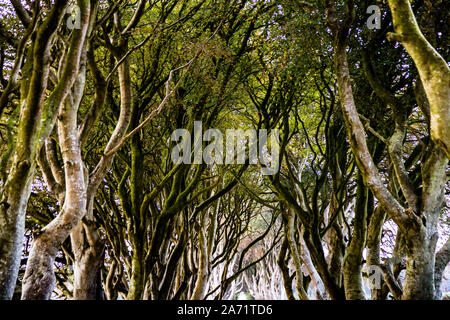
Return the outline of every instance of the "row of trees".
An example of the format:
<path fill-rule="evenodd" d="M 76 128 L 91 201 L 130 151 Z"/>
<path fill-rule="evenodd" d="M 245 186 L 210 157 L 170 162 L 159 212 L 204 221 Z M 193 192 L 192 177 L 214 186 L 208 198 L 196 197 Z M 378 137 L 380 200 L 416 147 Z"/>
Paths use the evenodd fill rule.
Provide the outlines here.
<path fill-rule="evenodd" d="M 448 163 L 450 152 L 449 103 L 450 99 L 449 34 L 445 0 L 436 2 L 399 0 L 375 1 L 382 10 L 381 29 L 369 30 L 366 25 L 368 1 L 224 1 L 220 0 L 98 1 L 2 1 L 0 28 L 0 140 L 0 297 L 30 299 L 232 299 L 244 291 L 257 298 L 318 299 L 441 299 L 441 280 L 450 258 L 448 199 Z M 279 130 L 280 168 L 275 175 L 262 175 L 262 164 L 180 164 L 172 162 L 172 131 L 182 128 L 194 133 L 194 121 L 202 121 L 203 128 Z M 372 283 L 368 297 L 364 277 Z"/>

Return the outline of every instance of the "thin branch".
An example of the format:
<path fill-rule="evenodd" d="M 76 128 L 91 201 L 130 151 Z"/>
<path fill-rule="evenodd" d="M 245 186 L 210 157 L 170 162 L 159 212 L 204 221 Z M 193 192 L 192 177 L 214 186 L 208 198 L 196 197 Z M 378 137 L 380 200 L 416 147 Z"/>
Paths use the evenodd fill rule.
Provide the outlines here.
<path fill-rule="evenodd" d="M 142 129 L 146 124 L 160 113 L 171 97 L 180 85 L 182 81 L 187 74 L 190 68 L 195 61 L 198 57 L 200 53 L 200 50 L 198 50 L 195 56 L 186 64 L 170 71 L 168 80 L 166 82 L 166 94 L 165 96 L 157 108 L 151 112 L 143 122 L 129 133 L 113 148 L 108 152 L 104 154 L 107 157 L 113 154 L 119 150 L 131 137 Z M 184 73 L 173 88 L 174 89 L 170 90 L 170 83 L 173 77 L 173 73 L 184 68 L 187 68 L 186 72 Z"/>

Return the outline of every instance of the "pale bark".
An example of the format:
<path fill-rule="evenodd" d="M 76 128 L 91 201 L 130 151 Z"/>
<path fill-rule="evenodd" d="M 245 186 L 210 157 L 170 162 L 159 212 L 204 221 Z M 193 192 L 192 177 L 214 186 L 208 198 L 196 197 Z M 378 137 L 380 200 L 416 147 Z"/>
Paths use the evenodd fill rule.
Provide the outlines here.
<path fill-rule="evenodd" d="M 118 296 L 115 286 L 115 280 L 114 278 L 116 273 L 116 269 L 118 265 L 117 261 L 113 258 L 112 261 L 109 267 L 109 269 L 105 282 L 105 287 L 104 289 L 107 301 L 108 300 L 116 300 Z"/>
<path fill-rule="evenodd" d="M 392 109 L 395 121 L 395 130 L 391 137 L 386 141 L 391 161 L 394 169 L 396 180 L 406 200 L 408 207 L 407 211 L 415 217 L 422 217 L 424 228 L 419 223 L 419 227 L 405 233 L 409 248 L 408 261 L 413 261 L 413 266 L 407 271 L 408 286 L 405 287 L 404 296 L 412 299 L 417 298 L 430 299 L 434 287 L 420 284 L 429 280 L 432 267 L 427 263 L 433 263 L 436 233 L 436 226 L 442 199 L 439 199 L 443 185 L 445 166 L 445 160 L 434 147 L 433 142 L 430 143 L 427 157 L 423 167 L 428 169 L 423 171 L 422 181 L 428 190 L 433 190 L 434 194 L 427 192 L 422 192 L 422 207 L 419 207 L 419 198 L 405 168 L 402 152 L 403 144 L 406 134 L 406 126 L 407 114 L 400 102 L 390 90 L 385 87 L 374 71 L 367 51 L 364 56 L 365 71 L 370 84 L 378 96 Z M 416 87 L 416 99 L 427 120 L 429 117 L 429 102 L 422 92 L 422 82 L 419 78 Z M 385 279 L 395 298 L 399 298 L 403 291 L 398 288 L 389 266 L 384 266 Z M 425 261 L 416 262 L 420 258 L 421 253 L 414 253 L 415 249 L 419 252 L 430 251 L 425 255 L 433 255 Z M 410 269 L 414 268 L 417 262 L 421 267 L 414 271 Z M 428 278 L 428 280 L 417 280 L 420 278 Z M 398 232 L 404 234 L 404 228 Z M 422 286 L 422 288 L 412 288 L 415 286 Z M 417 242 L 417 238 L 423 239 Z M 413 276 L 418 278 L 413 280 Z"/>
<path fill-rule="evenodd" d="M 382 270 L 385 282 L 393 296 L 395 300 L 400 300 L 402 295 L 402 289 L 400 285 L 396 279 L 392 270 L 392 265 L 389 263 L 385 264 L 380 265 L 381 270 Z"/>
<path fill-rule="evenodd" d="M 348 300 L 365 300 L 365 296 L 362 281 L 362 253 L 366 243 L 367 231 L 367 203 L 369 196 L 369 191 L 363 184 L 361 175 L 358 173 L 357 189 L 358 187 L 355 209 L 352 238 L 348 247 L 344 258 L 343 269 L 344 286 L 346 298 Z"/>
<path fill-rule="evenodd" d="M 198 231 L 197 230 L 198 240 L 199 262 L 197 274 L 197 280 L 192 294 L 189 300 L 199 300 L 203 299 L 207 289 L 207 284 L 209 268 L 209 263 L 208 244 L 206 230 L 206 218 L 204 213 L 200 219 L 200 225 Z"/>
<path fill-rule="evenodd" d="M 125 134 L 131 121 L 132 98 L 129 60 L 127 57 L 118 68 L 118 72 L 120 88 L 120 95 L 121 99 L 119 119 L 105 149 L 104 154 L 91 174 L 89 184 L 87 188 L 88 200 L 88 211 L 90 211 L 93 205 L 95 195 L 108 170 L 111 166 L 115 156 L 115 153 L 113 153 L 106 155 L 110 150 L 118 145 Z M 100 101 L 99 106 L 103 106 L 105 95 L 102 96 L 103 101 Z M 118 55 L 115 60 L 120 60 L 121 56 Z M 142 270 L 135 270 L 135 274 L 140 272 Z M 126 47 L 126 42 L 121 45 Z M 121 51 L 125 51 L 122 47 Z"/>
<path fill-rule="evenodd" d="M 434 274 L 435 248 L 437 237 L 437 221 L 442 203 L 445 178 L 445 169 L 448 161 L 444 154 L 433 145 L 429 146 L 427 157 L 422 167 L 422 180 L 423 184 L 422 205 L 419 212 L 414 212 L 414 207 L 407 211 L 389 191 L 384 184 L 377 168 L 368 149 L 365 135 L 365 131 L 358 115 L 352 91 L 346 51 L 346 39 L 354 12 L 351 0 L 347 5 L 347 15 L 343 24 L 339 24 L 334 3 L 327 1 L 328 21 L 333 31 L 335 38 L 335 61 L 338 80 L 339 93 L 351 147 L 359 168 L 364 178 L 364 182 L 370 189 L 386 212 L 396 223 L 404 234 L 407 242 L 407 269 L 402 299 L 434 299 Z M 403 179 L 397 175 L 401 184 Z"/>
<path fill-rule="evenodd" d="M 47 225 L 35 239 L 31 248 L 23 281 L 22 299 L 49 299 L 53 291 L 55 280 L 53 269 L 54 260 L 59 248 L 84 215 L 86 208 L 86 182 L 85 170 L 77 137 L 77 114 L 84 88 L 85 80 L 85 67 L 83 60 L 84 47 L 90 19 L 90 0 L 79 0 L 81 11 L 81 29 L 75 33 L 71 43 L 71 48 L 68 53 L 65 67 L 60 82 L 62 87 L 61 102 L 65 101 L 61 108 L 58 118 L 58 132 L 64 166 L 66 192 L 62 211 L 51 223 Z M 73 91 L 69 96 L 69 91 L 73 85 Z"/>
<path fill-rule="evenodd" d="M 437 227 L 444 196 L 444 189 L 446 178 L 446 170 L 448 159 L 442 150 L 432 143 L 426 159 L 422 166 L 422 181 L 423 183 L 421 213 L 421 220 L 420 229 L 408 228 L 405 234 L 406 248 L 407 258 L 406 275 L 403 287 L 403 294 L 402 299 L 434 299 L 435 295 L 435 253 L 438 236 Z"/>
<path fill-rule="evenodd" d="M 285 231 L 287 234 L 287 238 L 290 250 L 293 260 L 296 272 L 296 286 L 298 295 L 300 300 L 309 300 L 309 297 L 303 285 L 302 259 L 300 249 L 296 241 L 294 236 L 295 228 L 295 216 L 292 210 L 288 210 L 288 213 L 286 213 L 286 222 Z"/>
<path fill-rule="evenodd" d="M 103 155 L 93 171 L 89 176 L 89 182 L 87 186 L 87 197 L 86 206 L 88 222 L 93 219 L 92 214 L 94 199 L 97 191 L 112 163 L 131 121 L 132 99 L 131 82 L 129 60 L 127 51 L 128 47 L 127 33 L 136 26 L 143 13 L 146 1 L 140 1 L 134 16 L 122 32 L 121 36 L 115 45 L 108 42 L 108 47 L 116 58 L 117 64 L 114 69 L 118 70 L 120 93 L 120 115 L 114 130 L 105 148 Z M 75 264 L 80 267 L 74 268 L 75 284 L 75 292 L 79 292 L 75 299 L 92 299 L 102 289 L 89 283 L 97 274 L 103 260 L 103 242 L 98 232 L 92 224 L 83 223 L 83 228 L 87 238 L 81 238 L 76 229 L 72 235 L 72 243 L 78 245 L 74 248 L 76 259 Z M 106 97 L 106 87 L 110 78 L 106 80 L 96 65 L 93 52 L 89 51 L 86 56 L 94 78 L 96 92 L 92 106 L 82 124 L 78 129 L 79 149 L 83 148 L 86 143 L 90 130 L 102 111 Z M 135 277 L 142 273 L 141 269 L 133 268 Z M 139 295 L 138 291 L 130 288 L 131 295 Z M 88 266 L 92 267 L 87 273 L 82 270 Z M 120 29 L 120 22 L 116 20 L 116 27 Z M 111 281 L 112 274 L 108 274 L 108 280 Z M 78 232 L 82 232 L 81 227 L 77 227 Z M 107 292 L 108 297 L 111 298 L 111 293 Z"/>
<path fill-rule="evenodd" d="M 286 293 L 286 296 L 288 300 L 295 300 L 295 297 L 292 288 L 292 278 L 289 271 L 288 265 L 290 257 L 286 258 L 285 258 L 288 251 L 289 245 L 287 238 L 287 236 L 285 233 L 283 241 L 280 247 L 279 255 L 278 256 L 277 263 L 281 271 L 282 275 L 284 288 Z"/>
<path fill-rule="evenodd" d="M 88 194 L 92 197 L 96 192 L 106 174 L 107 170 L 111 167 L 115 154 L 111 152 L 121 141 L 127 130 L 131 120 L 132 98 L 129 59 L 127 58 L 122 62 L 118 68 L 119 83 L 120 89 L 120 115 L 116 126 L 112 134 L 104 151 L 104 154 L 90 176 L 90 181 L 88 189 Z M 116 60 L 120 59 L 121 55 L 119 55 Z M 121 52 L 125 51 L 122 47 Z"/>
<path fill-rule="evenodd" d="M 216 203 L 214 207 L 207 211 L 211 213 L 209 213 L 209 219 L 204 216 L 201 217 L 201 225 L 200 230 L 198 230 L 200 255 L 199 260 L 200 260 L 199 265 L 198 275 L 197 281 L 195 285 L 193 293 L 191 296 L 191 300 L 198 300 L 203 299 L 207 292 L 208 286 L 208 281 L 210 274 L 210 262 L 214 240 L 217 230 L 217 216 L 219 213 L 221 198 L 219 198 Z M 209 220 L 209 225 L 207 229 L 207 221 Z"/>
<path fill-rule="evenodd" d="M 27 63 L 32 69 L 30 77 L 22 85 L 21 93 L 25 96 L 21 103 L 21 110 L 17 137 L 15 141 L 15 149 L 12 155 L 12 160 L 7 179 L 0 190 L 0 299 L 11 299 L 15 286 L 19 268 L 23 242 L 26 209 L 35 168 L 35 158 L 40 146 L 40 133 L 42 126 L 41 117 L 44 107 L 44 98 L 48 80 L 51 44 L 58 25 L 63 15 L 67 1 L 56 1 L 52 10 L 37 31 L 30 58 Z"/>
<path fill-rule="evenodd" d="M 121 101 L 119 118 L 115 128 L 105 148 L 104 154 L 89 177 L 89 182 L 86 187 L 86 200 L 85 209 L 89 214 L 88 220 L 92 220 L 92 214 L 94 199 L 97 191 L 108 170 L 111 166 L 115 156 L 115 152 L 106 155 L 109 151 L 117 146 L 125 134 L 131 121 L 131 102 L 132 98 L 129 59 L 126 57 L 118 67 L 118 71 Z M 91 225 L 88 230 L 91 235 L 91 239 L 97 239 L 94 241 L 86 241 L 83 244 L 84 249 L 76 256 L 87 262 L 77 261 L 74 263 L 82 266 L 86 263 L 96 266 L 103 258 L 103 251 L 98 249 L 103 241 L 100 238 L 97 231 Z M 75 136 L 79 139 L 78 146 L 81 150 L 82 145 L 86 142 L 87 136 L 90 129 L 102 110 L 106 96 L 104 90 L 96 94 L 94 104 L 88 116 L 90 118 L 84 121 L 80 128 L 77 128 L 77 133 Z M 75 278 L 78 279 L 76 290 L 80 293 L 79 299 L 90 299 L 94 293 L 92 288 L 89 288 L 89 278 L 94 278 L 94 271 L 88 274 L 82 274 L 82 267 L 74 269 Z M 91 68 L 94 68 L 95 77 L 98 85 L 104 84 L 102 76 L 96 68 L 93 58 L 88 56 Z M 126 42 L 122 41 L 119 48 L 114 52 L 118 54 L 115 59 L 119 61 L 124 53 L 126 46 Z M 96 288 L 97 292 L 101 288 Z M 105 89 L 100 87 L 99 90 Z"/>
<path fill-rule="evenodd" d="M 300 240 L 300 250 L 302 254 L 302 260 L 307 272 L 311 279 L 311 282 L 315 289 L 316 297 L 314 297 L 318 300 L 326 300 L 327 294 L 323 282 L 312 261 L 311 256 L 305 242 L 303 238 L 304 228 L 302 225 L 302 230 Z"/>
<path fill-rule="evenodd" d="M 382 227 L 385 220 L 386 216 L 385 212 L 379 206 L 377 208 L 372 215 L 368 226 L 367 247 L 367 259 L 366 265 L 368 266 L 368 270 L 372 270 L 371 266 L 372 267 L 378 267 L 380 264 L 380 245 L 382 233 Z M 383 293 L 380 286 L 380 288 L 371 288 L 371 300 L 379 300 L 383 298 Z"/>
<path fill-rule="evenodd" d="M 72 230 L 71 237 L 72 248 L 75 258 L 73 268 L 74 272 L 73 295 L 73 300 L 103 300 L 102 288 L 99 285 L 99 275 L 100 269 L 104 261 L 104 242 L 99 235 L 92 221 L 88 221 L 87 219 L 82 219 L 85 221 L 80 221 L 76 227 Z"/>
<path fill-rule="evenodd" d="M 449 103 L 450 99 L 450 69 L 446 62 L 427 40 L 421 32 L 416 20 L 409 0 L 388 0 L 392 15 L 395 33 L 388 34 L 389 39 L 400 41 L 413 60 L 418 70 L 430 105 L 430 114 L 431 138 L 446 154 L 450 160 L 450 129 L 449 125 L 450 121 Z"/>
<path fill-rule="evenodd" d="M 350 75 L 348 67 L 347 56 L 345 50 L 345 44 L 340 44 L 335 49 L 335 60 L 342 107 L 349 137 L 350 145 L 355 156 L 362 175 L 363 175 L 365 184 L 369 187 L 382 206 L 400 227 L 404 226 L 408 224 L 409 218 L 404 209 L 388 190 L 384 185 L 378 170 L 373 160 L 368 148 L 365 136 L 365 131 L 363 126 L 357 113 L 350 82 Z M 420 219 L 416 219 L 416 223 L 420 223 Z"/>
<path fill-rule="evenodd" d="M 330 273 L 336 283 L 340 287 L 342 287 L 342 269 L 345 252 L 345 246 L 343 237 L 342 226 L 342 222 L 341 213 L 337 212 L 339 209 L 335 191 L 333 191 L 330 201 L 328 212 L 328 216 L 325 222 L 328 224 L 333 223 L 330 228 L 325 234 L 325 238 L 328 244 L 330 253 L 327 258 Z M 336 180 L 340 180 L 341 177 L 340 170 L 338 170 Z M 335 215 L 339 215 L 334 222 L 330 221 Z"/>
<path fill-rule="evenodd" d="M 450 237 L 449 237 L 446 242 L 437 253 L 436 255 L 435 268 L 435 298 L 439 300 L 443 298 L 442 297 L 441 285 L 443 273 L 446 267 L 450 261 Z"/>

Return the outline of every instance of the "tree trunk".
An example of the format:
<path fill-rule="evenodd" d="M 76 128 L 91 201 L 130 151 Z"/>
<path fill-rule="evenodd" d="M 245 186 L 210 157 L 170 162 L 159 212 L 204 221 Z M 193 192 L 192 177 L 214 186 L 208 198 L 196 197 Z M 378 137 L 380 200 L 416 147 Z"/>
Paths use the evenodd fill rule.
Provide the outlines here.
<path fill-rule="evenodd" d="M 144 266 L 143 261 L 144 257 L 139 251 L 138 253 L 135 246 L 132 253 L 131 262 L 131 268 L 130 287 L 127 296 L 127 300 L 141 300 L 144 290 Z"/>
<path fill-rule="evenodd" d="M 425 233 L 413 237 L 413 239 L 407 240 L 407 268 L 405 280 L 403 284 L 403 291 L 402 300 L 429 300 L 434 299 L 434 278 L 435 256 L 434 251 L 436 243 L 436 239 L 427 239 L 426 231 Z"/>
<path fill-rule="evenodd" d="M 329 230 L 325 233 L 325 238 L 328 244 L 330 253 L 327 258 L 330 273 L 335 282 L 338 286 L 342 286 L 342 269 L 345 252 L 345 246 L 343 238 L 342 227 L 341 214 L 337 212 L 338 206 L 335 193 L 333 192 L 329 207 L 327 220 L 327 224 L 328 223 L 333 223 Z M 330 219 L 337 214 L 339 215 L 334 222 L 331 222 Z"/>
<path fill-rule="evenodd" d="M 450 160 L 450 132 L 449 128 L 450 118 L 449 106 L 450 96 L 450 69 L 445 61 L 426 39 L 420 30 L 411 7 L 410 0 L 388 0 L 392 15 L 395 33 L 388 34 L 388 38 L 392 40 L 400 41 L 415 63 L 424 87 L 430 106 L 430 112 L 431 138 L 446 154 Z"/>
<path fill-rule="evenodd" d="M 61 94 L 61 102 L 66 101 L 62 104 L 58 119 L 58 132 L 64 166 L 66 191 L 64 204 L 60 213 L 55 219 L 42 229 L 42 233 L 37 236 L 32 245 L 23 281 L 22 299 L 50 299 L 55 283 L 55 276 L 53 272 L 54 261 L 59 248 L 82 218 L 86 211 L 87 198 L 86 197 L 87 179 L 78 138 L 77 115 L 84 89 L 85 81 L 85 64 L 81 62 L 85 60 L 86 54 L 85 41 L 90 19 L 90 0 L 80 0 L 81 12 L 81 29 L 74 33 L 62 76 L 60 81 L 61 89 L 66 94 Z"/>
<path fill-rule="evenodd" d="M 34 174 L 36 156 L 40 146 L 39 140 L 42 136 L 42 129 L 47 132 L 53 121 L 55 115 L 47 113 L 46 123 L 41 119 L 44 109 L 44 96 L 47 88 L 49 69 L 51 44 L 58 25 L 63 15 L 67 1 L 55 1 L 53 8 L 37 30 L 29 58 L 25 63 L 32 69 L 31 76 L 25 71 L 21 92 L 24 98 L 21 102 L 21 110 L 14 151 L 11 155 L 11 165 L 7 178 L 0 190 L 0 299 L 11 299 L 13 294 L 20 265 L 20 260 L 23 244 L 26 210 Z M 59 94 L 53 96 L 58 100 Z"/>
<path fill-rule="evenodd" d="M 435 298 L 441 301 L 442 297 L 441 285 L 442 277 L 443 273 L 446 267 L 450 260 L 450 236 L 443 246 L 438 252 L 436 255 L 435 268 Z"/>
<path fill-rule="evenodd" d="M 206 222 L 207 220 L 205 216 L 206 214 L 201 215 L 201 221 L 198 232 L 197 231 L 198 237 L 199 263 L 197 275 L 197 280 L 192 294 L 189 300 L 199 300 L 203 299 L 207 289 L 208 280 L 209 264 L 208 244 L 207 239 L 206 230 Z"/>
<path fill-rule="evenodd" d="M 5 190 L 3 191 L 0 203 L 0 300 L 11 299 L 13 295 L 19 270 L 23 245 L 23 239 L 25 231 L 25 216 L 27 204 L 30 195 L 32 179 L 34 175 L 34 168 L 29 167 L 30 161 L 25 161 L 20 164 L 11 172 L 8 180 L 5 185 Z"/>
<path fill-rule="evenodd" d="M 283 241 L 280 247 L 279 255 L 278 256 L 277 263 L 281 271 L 283 280 L 283 284 L 286 294 L 288 300 L 295 300 L 295 297 L 293 293 L 292 286 L 292 279 L 290 275 L 288 266 L 289 258 L 287 259 L 285 258 L 288 250 L 289 244 L 287 239 L 287 235 L 284 235 Z"/>
<path fill-rule="evenodd" d="M 372 270 L 378 270 L 380 263 L 380 246 L 382 231 L 382 227 L 386 216 L 385 212 L 380 208 L 382 207 L 378 207 L 371 216 L 368 228 L 367 249 L 367 260 L 366 264 L 369 271 L 369 277 Z M 374 275 L 379 277 L 377 280 L 380 286 L 376 287 L 371 287 L 371 300 L 379 300 L 383 299 L 383 293 L 382 286 L 381 275 Z"/>
<path fill-rule="evenodd" d="M 357 193 L 355 209 L 355 214 L 353 226 L 353 232 L 351 241 L 344 258 L 343 270 L 345 294 L 347 300 L 365 300 L 365 296 L 362 283 L 362 253 L 365 246 L 367 231 L 367 212 L 369 193 L 368 189 L 364 186 L 361 174 L 358 172 L 357 185 Z"/>
<path fill-rule="evenodd" d="M 87 221 L 86 222 L 80 221 L 71 234 L 71 241 L 75 259 L 73 268 L 74 272 L 74 279 L 73 300 L 103 300 L 103 291 L 100 282 L 99 284 L 100 269 L 104 261 L 104 251 L 105 245 L 92 223 Z"/>
<path fill-rule="evenodd" d="M 434 299 L 435 295 L 435 260 L 436 256 L 435 251 L 438 238 L 438 232 L 437 227 L 444 197 L 444 188 L 446 181 L 446 170 L 448 159 L 442 150 L 437 146 L 430 142 L 429 150 L 422 165 L 422 179 L 423 183 L 422 200 L 420 211 L 421 223 L 419 228 L 408 229 L 405 233 L 407 260 L 407 268 L 405 281 L 403 287 L 403 294 L 402 299 L 423 299 L 425 300 Z"/>
<path fill-rule="evenodd" d="M 64 132 L 77 132 L 69 129 L 69 127 L 76 130 L 76 113 L 75 114 L 75 121 L 71 123 L 75 126 L 62 126 L 62 152 L 65 165 L 66 195 L 62 211 L 52 222 L 43 229 L 41 234 L 34 240 L 30 253 L 23 282 L 23 286 L 22 299 L 49 299 L 53 290 L 55 278 L 53 271 L 54 260 L 59 248 L 84 215 L 86 210 L 86 185 L 83 162 L 82 162 L 80 149 L 72 146 L 74 142 L 70 137 L 74 138 L 76 135 L 64 134 Z"/>
<path fill-rule="evenodd" d="M 302 260 L 300 251 L 294 236 L 295 228 L 295 217 L 294 213 L 289 209 L 287 215 L 286 219 L 285 231 L 287 234 L 287 238 L 291 254 L 293 259 L 296 272 L 296 286 L 298 294 L 300 300 L 309 300 L 309 297 L 304 287 L 303 283 Z"/>
<path fill-rule="evenodd" d="M 383 208 L 404 233 L 407 244 L 407 270 L 402 299 L 432 299 L 434 295 L 434 251 L 437 238 L 437 222 L 442 204 L 445 179 L 445 169 L 448 161 L 443 152 L 432 144 L 428 147 L 426 159 L 422 164 L 422 179 L 423 189 L 421 197 L 421 207 L 405 209 L 389 191 L 384 184 L 367 146 L 364 128 L 357 112 L 352 90 L 346 50 L 346 40 L 352 20 L 351 11 L 355 9 L 347 4 L 347 16 L 343 24 L 339 25 L 335 4 L 327 1 L 328 22 L 332 29 L 335 37 L 335 62 L 340 98 L 349 138 L 351 148 L 365 183 L 376 197 Z M 412 205 L 404 181 L 403 176 L 396 172 L 408 203 Z M 442 81 L 448 88 L 447 80 L 444 76 Z M 389 2 L 406 2 L 409 6 L 409 1 L 398 0 Z M 394 17 L 399 12 L 393 12 Z M 425 80 L 422 79 L 426 90 Z M 448 120 L 445 125 L 448 129 Z"/>
<path fill-rule="evenodd" d="M 326 290 L 322 280 L 315 267 L 312 261 L 311 256 L 305 242 L 303 238 L 304 228 L 302 225 L 302 230 L 300 240 L 300 249 L 302 253 L 302 257 L 303 263 L 311 279 L 311 282 L 315 289 L 316 297 L 317 300 L 325 300 L 327 296 Z"/>

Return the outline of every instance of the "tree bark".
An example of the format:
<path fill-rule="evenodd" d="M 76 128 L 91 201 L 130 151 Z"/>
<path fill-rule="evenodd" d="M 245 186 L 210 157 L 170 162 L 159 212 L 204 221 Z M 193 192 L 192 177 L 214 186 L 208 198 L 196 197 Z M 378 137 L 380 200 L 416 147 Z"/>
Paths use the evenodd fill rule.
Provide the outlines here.
<path fill-rule="evenodd" d="M 446 170 L 448 159 L 442 150 L 431 142 L 430 150 L 428 152 L 427 157 L 422 166 L 422 178 L 423 184 L 422 197 L 422 202 L 420 210 L 421 216 L 421 221 L 420 228 L 407 228 L 405 234 L 407 260 L 406 275 L 403 287 L 403 294 L 402 299 L 410 300 L 413 299 L 423 299 L 427 300 L 434 299 L 435 295 L 435 253 L 438 236 L 437 226 L 444 197 L 444 188 L 446 180 Z"/>
<path fill-rule="evenodd" d="M 435 268 L 435 297 L 437 300 L 441 300 L 442 298 L 441 284 L 443 273 L 446 267 L 450 260 L 450 237 L 449 237 L 445 244 L 441 248 L 436 255 Z"/>
<path fill-rule="evenodd" d="M 362 281 L 362 253 L 366 243 L 367 231 L 367 211 L 369 194 L 369 190 L 364 186 L 361 174 L 358 172 L 357 185 L 357 192 L 355 210 L 355 214 L 353 226 L 353 232 L 351 241 L 344 258 L 343 271 L 345 295 L 347 300 L 365 300 L 365 296 Z"/>
<path fill-rule="evenodd" d="M 422 179 L 423 189 L 421 199 L 421 206 L 417 212 L 413 208 L 405 209 L 389 191 L 384 184 L 367 146 L 364 128 L 360 120 L 356 107 L 352 91 L 346 51 L 346 41 L 354 12 L 353 1 L 348 2 L 346 8 L 347 13 L 343 23 L 339 23 L 334 2 L 327 1 L 328 22 L 333 31 L 335 38 L 335 66 L 337 74 L 340 99 L 348 133 L 351 148 L 365 182 L 386 212 L 395 222 L 404 233 L 407 244 L 407 269 L 402 299 L 434 299 L 434 274 L 435 248 L 437 237 L 437 222 L 442 204 L 445 179 L 445 169 L 448 161 L 443 151 L 431 144 L 428 148 L 425 160 L 422 165 Z M 405 189 L 406 185 L 402 185 L 402 190 L 407 198 L 409 190 Z M 400 183 L 404 182 L 401 176 L 396 173 Z M 413 203 L 415 199 L 406 199 Z"/>
<path fill-rule="evenodd" d="M 207 289 L 207 282 L 209 274 L 209 259 L 208 244 L 208 240 L 206 232 L 206 218 L 204 213 L 201 217 L 200 225 L 197 233 L 198 235 L 199 267 L 198 265 L 197 280 L 195 284 L 194 290 L 189 300 L 199 300 L 203 299 Z"/>
<path fill-rule="evenodd" d="M 14 152 L 12 154 L 12 163 L 6 180 L 0 190 L 0 299 L 11 299 L 13 294 L 20 265 L 20 260 L 23 244 L 26 209 L 35 170 L 35 158 L 40 146 L 41 131 L 42 127 L 41 117 L 44 105 L 44 97 L 48 80 L 51 44 L 53 37 L 62 18 L 67 1 L 56 1 L 52 10 L 37 31 L 30 54 L 30 58 L 26 63 L 32 69 L 30 78 L 23 82 L 21 91 L 25 98 L 21 101 L 21 110 Z"/>
<path fill-rule="evenodd" d="M 313 263 L 309 251 L 303 238 L 304 230 L 303 225 L 301 229 L 302 229 L 300 239 L 300 250 L 302 253 L 302 257 L 303 263 L 311 279 L 311 284 L 314 286 L 317 300 L 325 300 L 327 297 L 327 295 L 324 284 Z"/>
<path fill-rule="evenodd" d="M 370 267 L 377 268 L 380 264 L 380 245 L 382 233 L 382 227 L 385 220 L 386 216 L 385 212 L 380 208 L 382 207 L 378 207 L 371 216 L 368 228 L 367 245 L 367 260 L 366 264 L 369 270 L 374 269 Z M 371 288 L 371 300 L 379 300 L 383 299 L 383 293 L 381 279 L 380 280 L 380 288 Z"/>
<path fill-rule="evenodd" d="M 287 215 L 285 219 L 285 231 L 287 234 L 287 238 L 291 254 L 293 259 L 296 272 L 296 286 L 298 294 L 300 300 L 309 300 L 309 297 L 304 287 L 303 283 L 302 260 L 300 250 L 298 245 L 295 239 L 294 232 L 295 234 L 295 216 L 293 212 L 289 209 Z"/>
<path fill-rule="evenodd" d="M 70 49 L 67 55 L 66 65 L 61 78 L 62 90 L 66 94 L 61 94 L 61 102 L 66 100 L 62 106 L 58 118 L 58 132 L 64 166 L 66 191 L 64 204 L 61 212 L 52 222 L 42 229 L 42 233 L 37 236 L 32 245 L 23 281 L 22 299 L 50 299 L 55 283 L 55 276 L 53 272 L 53 264 L 58 250 L 73 229 L 85 214 L 87 201 L 86 196 L 87 179 L 78 140 L 77 115 L 85 83 L 85 66 L 82 62 L 85 58 L 86 50 L 84 46 L 90 19 L 90 0 L 79 0 L 81 15 L 81 29 L 73 35 Z M 73 85 L 72 94 L 66 99 Z"/>
<path fill-rule="evenodd" d="M 284 235 L 283 241 L 281 245 L 277 261 L 277 263 L 281 271 L 283 280 L 283 284 L 288 300 L 295 300 L 295 297 L 293 293 L 292 286 L 292 278 L 289 272 L 289 269 L 287 265 L 289 261 L 285 259 L 289 246 L 288 240 L 287 239 L 287 235 Z"/>
<path fill-rule="evenodd" d="M 420 30 L 411 7 L 410 0 L 389 0 L 388 2 L 391 9 L 395 33 L 388 34 L 388 38 L 392 40 L 400 41 L 415 63 L 424 87 L 430 106 L 430 112 L 431 138 L 446 154 L 450 160 L 450 132 L 449 128 L 450 118 L 449 106 L 450 96 L 450 69 L 445 61 L 426 39 Z"/>
<path fill-rule="evenodd" d="M 100 237 L 93 223 L 84 218 L 85 221 L 80 221 L 71 234 L 71 241 L 75 259 L 73 267 L 74 274 L 73 293 L 73 300 L 103 300 L 103 290 L 99 282 L 100 270 L 104 261 L 104 253 L 105 243 Z"/>
<path fill-rule="evenodd" d="M 94 198 L 101 183 L 112 164 L 116 152 L 109 153 L 111 149 L 115 148 L 121 141 L 127 130 L 131 120 L 131 105 L 132 97 L 129 61 L 126 57 L 118 67 L 118 74 L 120 89 L 120 95 L 121 99 L 119 119 L 106 147 L 103 155 L 95 168 L 89 177 L 89 182 L 86 187 L 86 197 L 85 210 L 88 214 L 88 218 L 92 220 L 92 214 Z M 91 235 L 91 239 L 97 239 L 94 241 L 84 241 L 83 244 L 85 252 L 78 255 L 79 259 L 84 259 L 95 266 L 97 262 L 103 261 L 103 255 L 102 251 L 98 249 L 101 245 L 101 240 L 96 229 L 90 224 L 88 230 L 85 229 L 86 233 Z M 99 110 L 93 110 L 93 119 L 85 122 L 78 130 L 78 147 L 80 150 L 85 140 L 90 128 L 89 123 L 93 123 L 98 116 Z M 88 285 L 88 281 L 83 277 L 94 277 L 93 272 L 89 275 L 78 274 L 80 288 L 78 287 L 79 292 L 86 292 L 82 297 L 88 297 L 87 293 L 92 293 L 92 289 L 80 287 L 82 286 Z M 124 55 L 127 47 L 127 42 L 122 40 L 117 50 L 115 58 L 119 62 Z M 105 101 L 105 96 L 104 92 L 98 92 L 96 99 L 94 108 L 102 109 Z M 98 71 L 95 71 L 98 84 L 97 90 L 101 90 L 101 84 L 103 83 L 102 76 Z M 76 270 L 82 270 L 83 262 L 76 262 L 81 266 Z M 95 68 L 91 56 L 90 65 Z M 101 288 L 97 288 L 98 293 Z"/>

